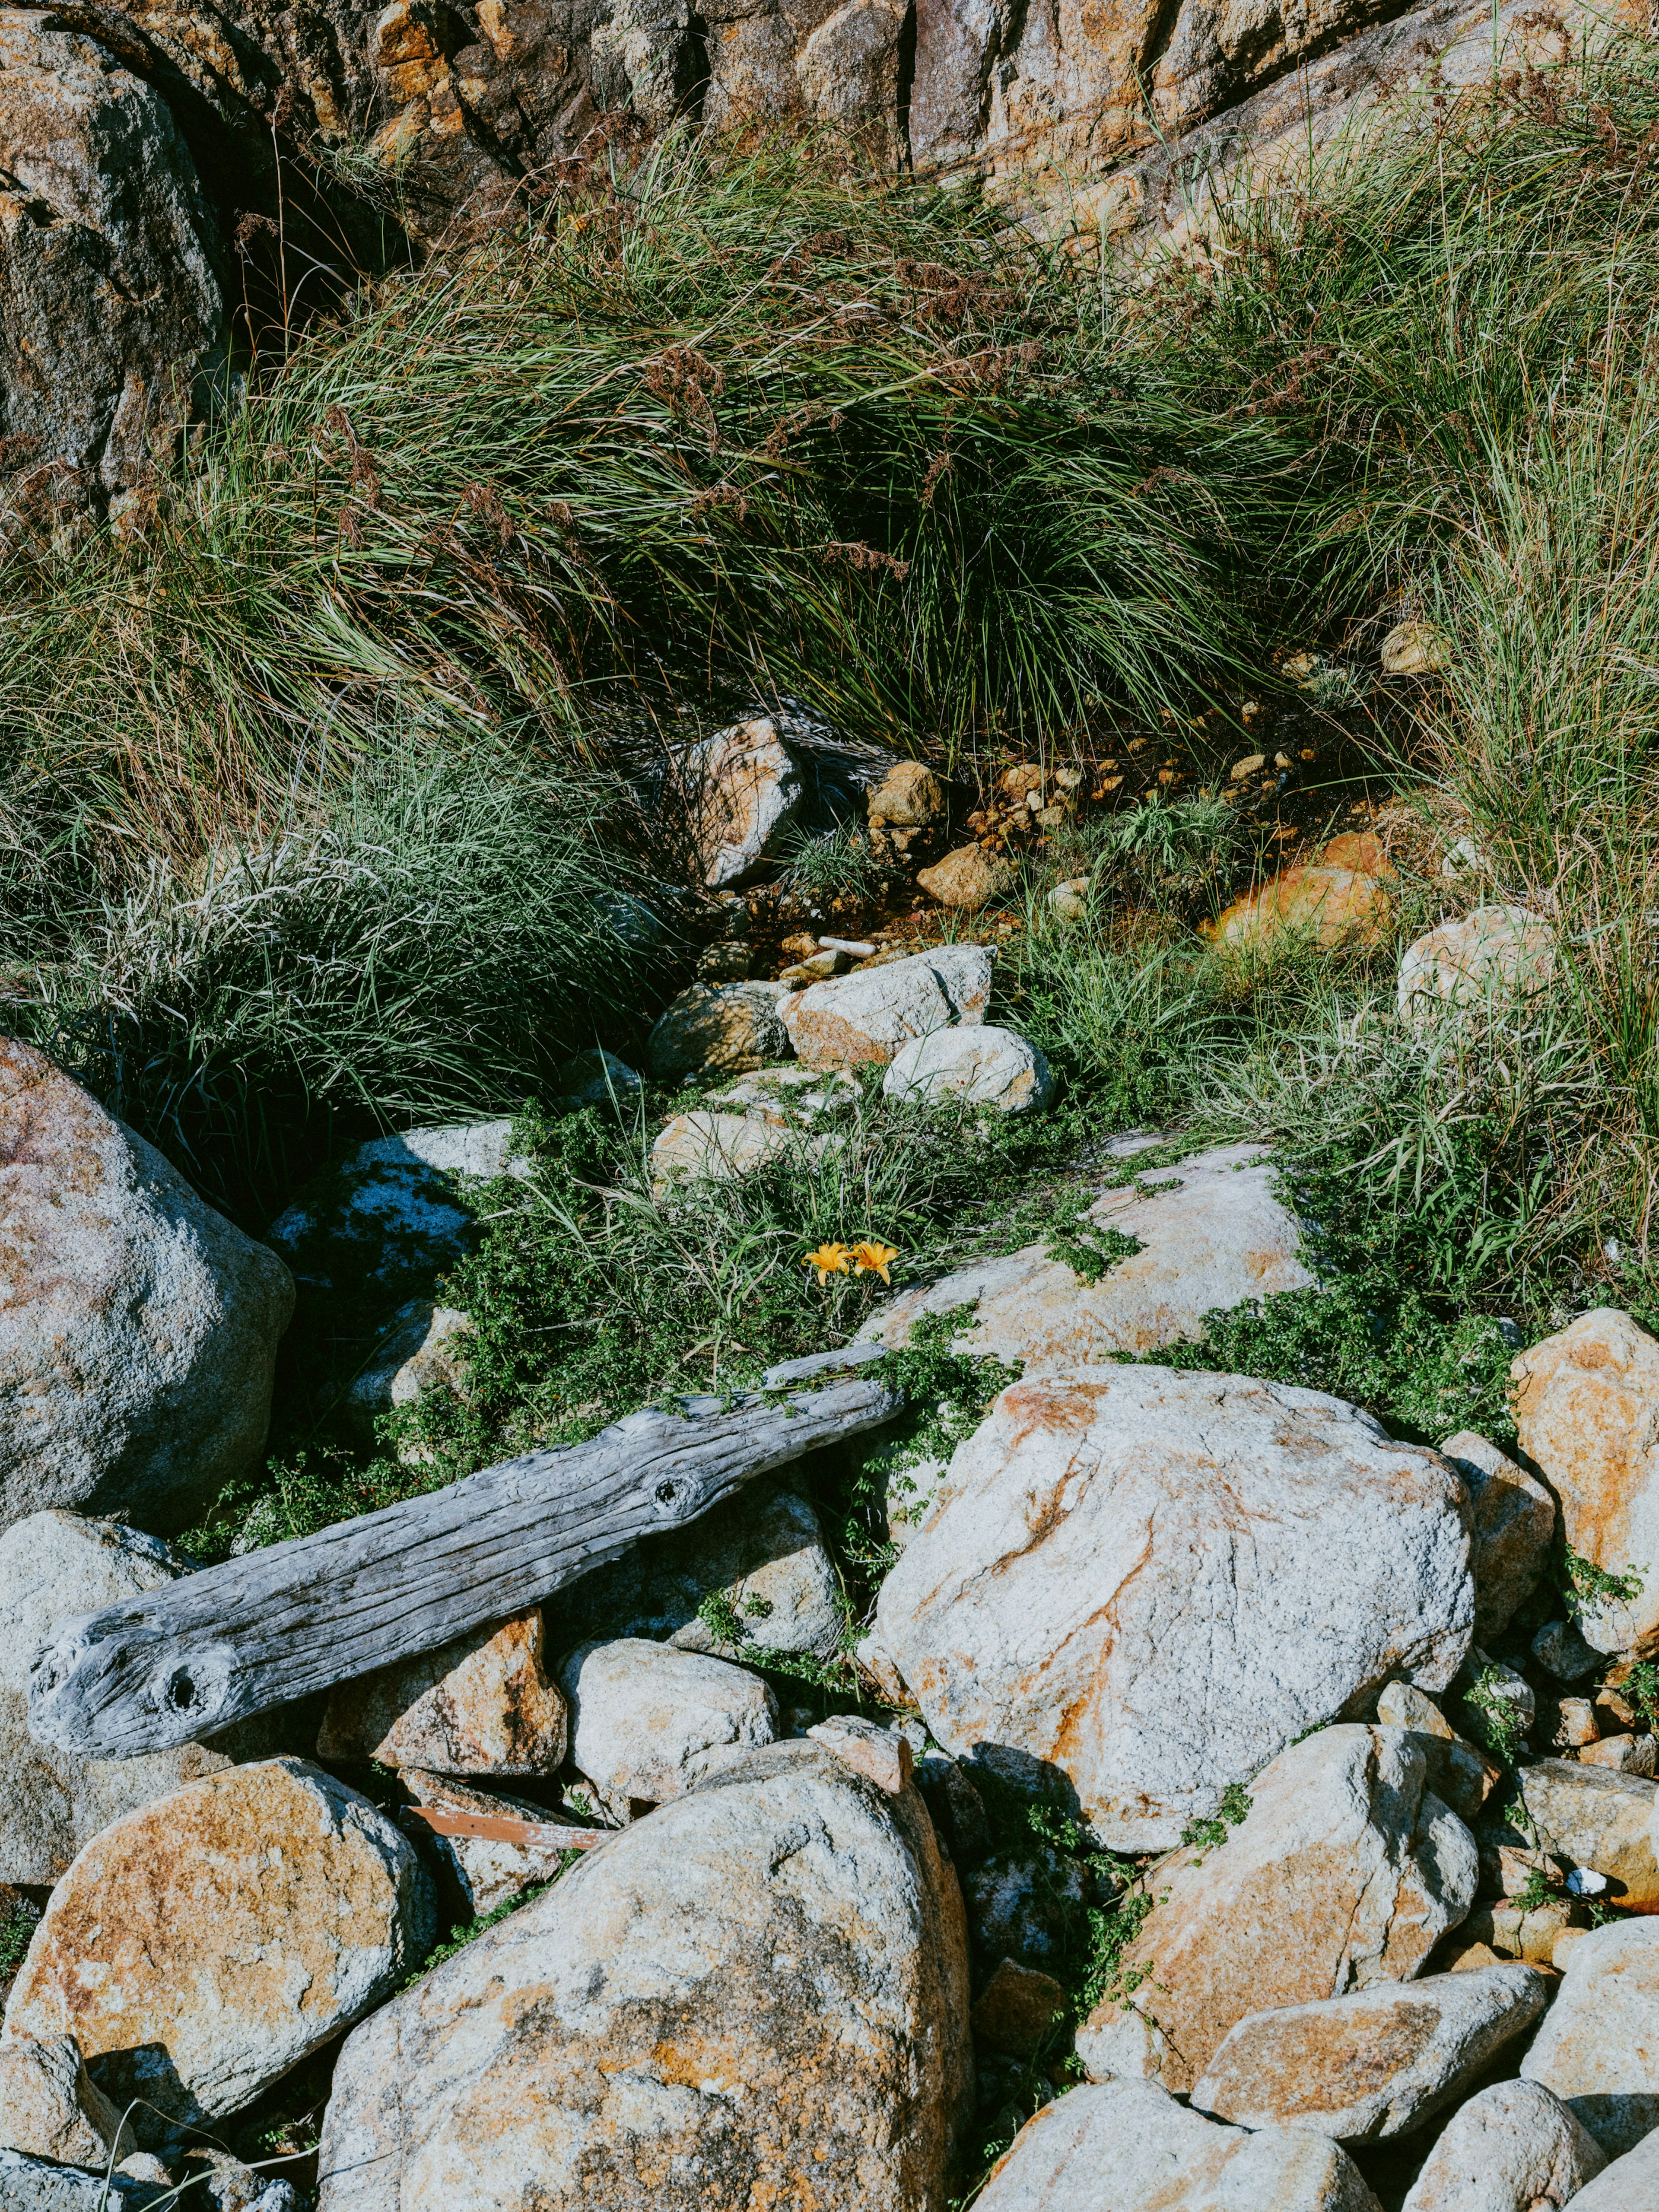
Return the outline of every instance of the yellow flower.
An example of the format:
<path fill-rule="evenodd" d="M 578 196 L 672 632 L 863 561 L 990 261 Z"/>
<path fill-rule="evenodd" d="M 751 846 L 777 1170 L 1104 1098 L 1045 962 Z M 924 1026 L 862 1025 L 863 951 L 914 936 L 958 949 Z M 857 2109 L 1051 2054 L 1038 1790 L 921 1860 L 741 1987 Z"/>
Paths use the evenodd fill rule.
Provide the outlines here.
<path fill-rule="evenodd" d="M 821 1287 L 830 1273 L 846 1273 L 848 1270 L 849 1253 L 846 1246 L 839 1243 L 828 1243 L 805 1256 L 802 1264 L 817 1270 L 818 1281 Z"/>
<path fill-rule="evenodd" d="M 875 1272 L 890 1287 L 890 1265 L 899 1255 L 899 1248 L 892 1247 L 876 1240 L 866 1240 L 853 1246 L 848 1255 L 855 1264 L 854 1273 Z"/>

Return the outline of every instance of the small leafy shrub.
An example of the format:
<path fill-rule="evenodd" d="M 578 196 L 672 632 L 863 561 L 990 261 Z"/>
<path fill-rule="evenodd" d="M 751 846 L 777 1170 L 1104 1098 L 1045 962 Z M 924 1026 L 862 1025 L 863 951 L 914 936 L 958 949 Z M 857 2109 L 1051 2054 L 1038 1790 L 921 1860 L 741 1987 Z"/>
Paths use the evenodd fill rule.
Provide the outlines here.
<path fill-rule="evenodd" d="M 1180 1839 L 1182 1845 L 1196 1850 L 1195 1863 L 1202 1864 L 1204 1856 L 1225 1844 L 1230 1828 L 1243 1824 L 1253 1807 L 1249 1792 L 1244 1785 L 1237 1782 L 1227 1784 L 1222 1794 L 1216 1815 L 1191 1821 L 1182 1830 Z"/>
<path fill-rule="evenodd" d="M 1525 1759 L 1527 1751 L 1522 1731 L 1514 1707 L 1501 1691 L 1502 1676 L 1495 1667 L 1484 1668 L 1463 1693 L 1462 1703 L 1468 1726 L 1481 1745 L 1504 1765 L 1513 1769 Z"/>

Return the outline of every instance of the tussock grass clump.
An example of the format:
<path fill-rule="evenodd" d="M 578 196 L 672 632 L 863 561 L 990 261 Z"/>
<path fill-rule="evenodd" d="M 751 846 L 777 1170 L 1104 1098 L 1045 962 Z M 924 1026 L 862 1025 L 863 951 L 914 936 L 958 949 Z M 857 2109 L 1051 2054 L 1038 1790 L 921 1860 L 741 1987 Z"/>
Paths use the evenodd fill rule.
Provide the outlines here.
<path fill-rule="evenodd" d="M 495 748 L 464 756 L 394 741 L 358 763 L 342 790 L 295 805 L 260 848 L 221 844 L 191 867 L 154 856 L 142 881 L 86 918 L 64 960 L 26 972 L 9 1020 L 51 1048 L 123 1117 L 158 1143 L 216 1202 L 256 1231 L 324 1150 L 387 1125 L 509 1112 L 528 1095 L 551 1095 L 559 1063 L 606 1030 L 635 1028 L 666 934 L 632 889 L 640 873 L 626 859 L 627 805 L 594 775 L 573 786 Z M 610 816 L 617 832 L 611 848 L 595 830 Z"/>

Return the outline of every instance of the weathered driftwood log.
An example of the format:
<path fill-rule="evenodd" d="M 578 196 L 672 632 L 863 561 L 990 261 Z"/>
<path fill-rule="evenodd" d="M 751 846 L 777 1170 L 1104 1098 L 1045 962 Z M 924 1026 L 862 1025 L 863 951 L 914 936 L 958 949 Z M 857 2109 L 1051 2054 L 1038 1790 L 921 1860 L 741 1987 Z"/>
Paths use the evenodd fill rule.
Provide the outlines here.
<path fill-rule="evenodd" d="M 149 1753 L 209 1735 L 246 1717 L 422 1651 L 535 1602 L 615 1557 L 645 1535 L 690 1522 L 742 1485 L 830 1441 L 882 1424 L 902 1407 L 902 1396 L 882 1381 L 852 1378 L 785 1398 L 685 1399 L 684 1415 L 649 1410 L 632 1414 L 579 1447 L 528 1455 L 423 1497 L 206 1569 L 135 1600 L 68 1620 L 32 1662 L 28 1723 L 36 1738 L 76 1753 L 116 1757 Z"/>

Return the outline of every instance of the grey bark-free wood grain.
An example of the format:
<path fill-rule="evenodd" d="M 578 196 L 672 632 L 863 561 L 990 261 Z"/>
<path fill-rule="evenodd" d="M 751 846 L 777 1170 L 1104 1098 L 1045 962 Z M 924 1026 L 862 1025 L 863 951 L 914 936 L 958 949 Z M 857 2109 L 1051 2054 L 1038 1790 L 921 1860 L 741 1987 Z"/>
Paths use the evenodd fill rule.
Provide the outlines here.
<path fill-rule="evenodd" d="M 697 1518 L 739 1486 L 830 1441 L 882 1424 L 902 1408 L 902 1395 L 875 1379 L 850 1379 L 787 1398 L 683 1399 L 684 1413 L 636 1412 L 579 1447 L 531 1455 L 476 1474 L 447 1488 L 209 1569 L 143 1597 L 67 1620 L 32 1662 L 28 1726 L 37 1739 L 82 1755 L 121 1756 L 150 1753 L 213 1733 L 241 1718 L 438 1645 L 474 1627 L 537 1602 L 640 1540 Z"/>

